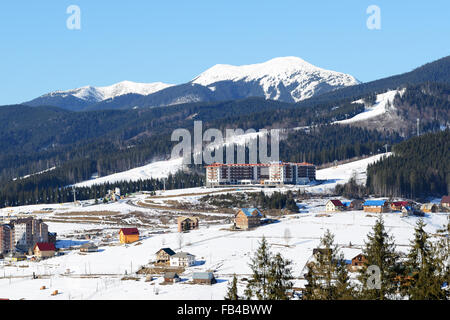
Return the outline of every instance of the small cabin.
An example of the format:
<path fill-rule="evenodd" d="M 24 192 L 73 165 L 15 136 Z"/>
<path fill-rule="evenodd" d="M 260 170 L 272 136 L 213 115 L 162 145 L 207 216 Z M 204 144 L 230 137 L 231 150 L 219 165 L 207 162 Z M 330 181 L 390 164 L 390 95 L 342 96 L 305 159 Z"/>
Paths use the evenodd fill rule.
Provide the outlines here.
<path fill-rule="evenodd" d="M 211 285 L 217 283 L 217 281 L 215 278 L 213 273 L 211 272 L 196 272 L 194 273 L 193 274 L 193 282 L 196 284 L 206 284 Z"/>
<path fill-rule="evenodd" d="M 367 261 L 366 257 L 362 254 L 358 254 L 357 256 L 353 257 L 351 261 L 351 265 L 353 269 L 361 269 Z"/>
<path fill-rule="evenodd" d="M 394 211 L 402 211 L 403 208 L 411 205 L 410 204 L 408 201 L 395 201 L 391 203 L 391 210 Z"/>
<path fill-rule="evenodd" d="M 364 212 L 377 213 L 383 213 L 388 212 L 390 211 L 390 207 L 388 201 L 384 200 L 366 200 L 363 205 Z"/>
<path fill-rule="evenodd" d="M 443 196 L 440 202 L 440 204 L 443 208 L 450 209 L 450 196 L 448 195 L 444 196 Z"/>
<path fill-rule="evenodd" d="M 433 213 L 438 212 L 438 206 L 436 204 L 430 203 L 426 203 L 421 206 L 421 211 L 425 212 L 426 213 Z"/>
<path fill-rule="evenodd" d="M 93 252 L 97 252 L 99 247 L 92 243 L 84 243 L 80 248 L 80 252 L 88 253 Z"/>
<path fill-rule="evenodd" d="M 263 218 L 263 214 L 256 208 L 241 208 L 235 216 L 235 226 L 240 229 L 249 229 L 260 226 L 261 224 L 261 218 Z"/>
<path fill-rule="evenodd" d="M 181 279 L 177 273 L 173 272 L 165 272 L 163 278 L 164 276 L 164 282 L 167 283 L 175 283 L 180 281 Z"/>
<path fill-rule="evenodd" d="M 137 228 L 121 228 L 119 232 L 119 239 L 120 243 L 126 244 L 131 243 L 138 241 L 139 241 L 139 232 Z"/>

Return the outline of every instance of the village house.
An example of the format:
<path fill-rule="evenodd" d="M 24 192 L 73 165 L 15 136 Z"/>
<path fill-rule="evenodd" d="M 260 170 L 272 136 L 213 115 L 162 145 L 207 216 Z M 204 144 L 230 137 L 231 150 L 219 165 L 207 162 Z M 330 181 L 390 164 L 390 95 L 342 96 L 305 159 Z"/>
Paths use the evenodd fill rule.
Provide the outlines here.
<path fill-rule="evenodd" d="M 313 259 L 314 257 L 315 261 L 318 261 L 322 259 L 327 256 L 331 256 L 332 252 L 332 249 L 330 248 L 314 248 L 313 251 Z"/>
<path fill-rule="evenodd" d="M 403 208 L 407 206 L 410 206 L 410 203 L 407 201 L 395 201 L 391 203 L 391 210 L 394 211 L 402 211 Z"/>
<path fill-rule="evenodd" d="M 175 255 L 175 253 L 172 249 L 168 248 L 163 248 L 156 252 L 156 263 L 159 264 L 170 264 L 170 257 L 174 255 Z"/>
<path fill-rule="evenodd" d="M 329 200 L 326 204 L 326 211 L 328 212 L 332 212 L 343 211 L 345 208 L 344 204 L 339 200 L 335 199 L 331 200 Z"/>
<path fill-rule="evenodd" d="M 215 278 L 213 273 L 211 272 L 196 272 L 194 273 L 193 274 L 193 280 L 194 284 L 206 284 L 211 285 L 217 283 L 217 281 Z"/>
<path fill-rule="evenodd" d="M 93 243 L 89 242 L 84 244 L 80 246 L 80 252 L 88 253 L 93 252 L 97 252 L 98 250 L 98 246 L 97 246 Z"/>
<path fill-rule="evenodd" d="M 448 195 L 444 196 L 443 196 L 440 203 L 441 207 L 445 209 L 450 209 L 450 196 Z"/>
<path fill-rule="evenodd" d="M 54 245 L 51 243 L 43 243 L 39 242 L 37 243 L 36 243 L 33 249 L 34 255 L 38 258 L 47 258 L 55 256 L 56 249 Z"/>
<path fill-rule="evenodd" d="M 199 218 L 197 217 L 179 217 L 177 218 L 178 232 L 188 231 L 191 230 L 198 229 L 199 225 Z"/>
<path fill-rule="evenodd" d="M 119 237 L 120 243 L 127 244 L 139 241 L 139 232 L 137 228 L 121 228 L 119 232 Z"/>
<path fill-rule="evenodd" d="M 195 256 L 186 252 L 180 252 L 175 254 L 170 257 L 170 266 L 177 267 L 189 267 L 195 264 Z"/>
<path fill-rule="evenodd" d="M 240 229 L 248 229 L 260 226 L 261 222 L 261 218 L 263 217 L 262 213 L 256 208 L 241 208 L 235 216 L 235 226 Z"/>
<path fill-rule="evenodd" d="M 379 213 L 383 213 L 388 212 L 390 211 L 390 207 L 388 201 L 384 200 L 366 200 L 363 205 L 364 211 L 364 212 Z"/>
<path fill-rule="evenodd" d="M 364 201 L 360 199 L 355 199 L 350 202 L 350 204 L 349 209 L 354 210 L 363 210 L 363 205 Z"/>
<path fill-rule="evenodd" d="M 352 258 L 351 263 L 352 270 L 358 270 L 362 268 L 367 261 L 366 257 L 362 254 L 358 254 L 358 255 Z"/>
<path fill-rule="evenodd" d="M 426 203 L 421 206 L 421 211 L 425 212 L 426 213 L 434 213 L 438 211 L 438 206 L 436 204 L 430 203 Z"/>
<path fill-rule="evenodd" d="M 178 274 L 174 272 L 165 272 L 164 275 L 164 283 L 175 283 L 180 281 L 181 280 Z"/>

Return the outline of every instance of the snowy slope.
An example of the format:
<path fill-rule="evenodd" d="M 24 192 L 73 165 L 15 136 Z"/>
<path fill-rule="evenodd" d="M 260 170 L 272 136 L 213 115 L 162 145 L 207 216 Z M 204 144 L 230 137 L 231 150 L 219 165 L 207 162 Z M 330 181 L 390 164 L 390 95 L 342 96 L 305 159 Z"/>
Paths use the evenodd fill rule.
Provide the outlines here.
<path fill-rule="evenodd" d="M 373 106 L 366 106 L 364 111 L 349 119 L 341 120 L 334 123 L 346 124 L 353 123 L 359 121 L 370 119 L 386 113 L 388 110 L 388 103 L 392 105 L 392 103 L 397 93 L 401 95 L 404 93 L 404 89 L 400 90 L 393 90 L 377 95 L 376 101 Z M 364 100 L 357 100 L 352 103 L 360 103 L 364 104 Z"/>
<path fill-rule="evenodd" d="M 349 181 L 351 177 L 355 175 L 356 179 L 359 184 L 365 184 L 367 176 L 367 166 L 375 162 L 384 157 L 390 156 L 392 154 L 389 152 L 369 157 L 361 160 L 351 162 L 344 164 L 323 169 L 317 170 L 316 175 L 317 180 L 327 180 L 324 184 L 313 186 L 307 189 L 307 191 L 317 193 L 326 193 L 333 190 L 337 184 L 344 184 Z"/>
<path fill-rule="evenodd" d="M 219 82 L 228 81 L 232 81 L 234 86 L 242 86 L 242 90 L 256 90 L 260 88 L 266 99 L 298 101 L 309 98 L 316 94 L 325 92 L 348 86 L 354 85 L 360 83 L 353 76 L 333 71 L 326 70 L 315 66 L 297 57 L 279 57 L 263 63 L 239 66 L 220 64 L 214 66 L 201 74 L 191 82 L 209 87 L 212 90 L 218 90 L 220 85 Z"/>
<path fill-rule="evenodd" d="M 144 166 L 135 168 L 130 170 L 94 179 L 78 183 L 74 186 L 81 187 L 88 187 L 97 184 L 112 183 L 122 181 L 136 181 L 141 179 L 160 178 L 164 178 L 171 174 L 175 173 L 182 168 L 182 158 L 160 161 L 154 162 Z"/>

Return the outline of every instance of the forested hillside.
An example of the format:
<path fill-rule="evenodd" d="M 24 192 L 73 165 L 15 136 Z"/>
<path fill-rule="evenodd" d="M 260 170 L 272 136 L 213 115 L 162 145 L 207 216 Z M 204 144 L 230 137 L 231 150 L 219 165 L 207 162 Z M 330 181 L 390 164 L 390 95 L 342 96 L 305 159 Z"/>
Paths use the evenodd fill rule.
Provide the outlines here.
<path fill-rule="evenodd" d="M 404 141 L 393 148 L 394 155 L 369 166 L 367 171 L 368 175 L 367 180 L 367 186 L 372 193 L 382 196 L 397 196 L 412 197 L 441 196 L 448 193 L 450 188 L 450 129 L 436 133 L 430 133 Z"/>

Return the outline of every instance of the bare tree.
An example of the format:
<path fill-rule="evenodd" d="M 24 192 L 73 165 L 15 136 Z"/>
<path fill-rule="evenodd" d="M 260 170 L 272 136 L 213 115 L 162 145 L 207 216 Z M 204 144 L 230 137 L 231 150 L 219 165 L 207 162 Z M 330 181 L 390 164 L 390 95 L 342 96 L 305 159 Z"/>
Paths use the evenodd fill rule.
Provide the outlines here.
<path fill-rule="evenodd" d="M 289 243 L 291 239 L 292 238 L 291 233 L 289 228 L 286 228 L 284 231 L 284 239 L 286 243 L 286 246 L 289 246 Z"/>
<path fill-rule="evenodd" d="M 180 250 L 181 249 L 183 244 L 183 235 L 182 233 L 178 233 L 178 240 L 177 238 L 178 242 L 178 246 Z"/>

